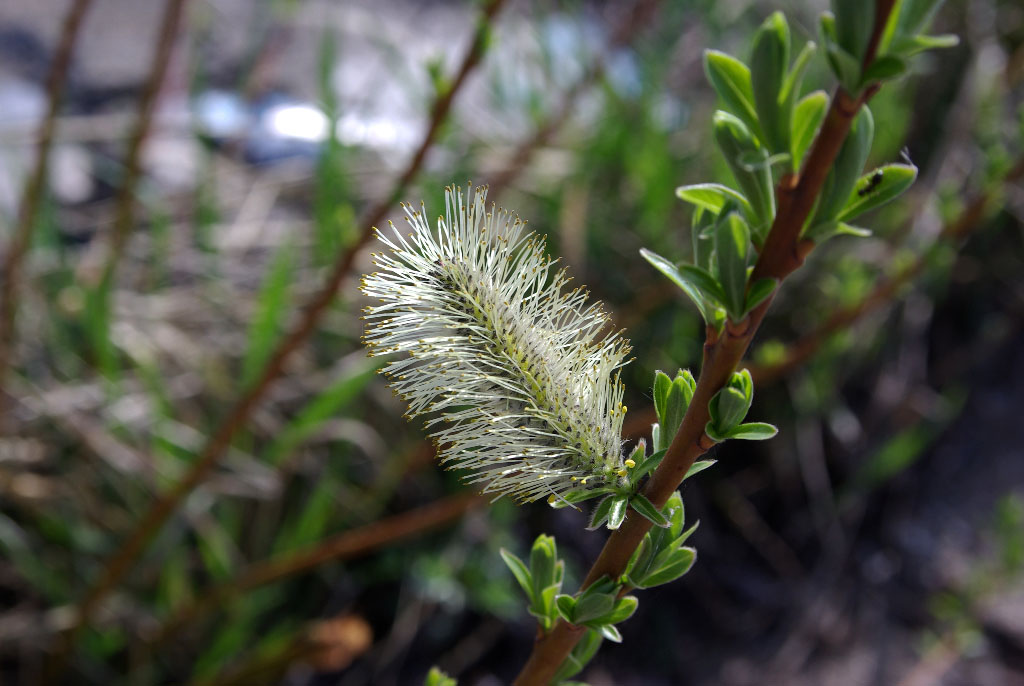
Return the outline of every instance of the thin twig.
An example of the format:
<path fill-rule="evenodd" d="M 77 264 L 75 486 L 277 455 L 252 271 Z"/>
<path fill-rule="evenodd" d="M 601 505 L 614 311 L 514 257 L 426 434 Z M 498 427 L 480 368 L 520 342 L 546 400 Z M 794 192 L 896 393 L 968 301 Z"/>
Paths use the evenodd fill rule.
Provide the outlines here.
<path fill-rule="evenodd" d="M 306 306 L 296 327 L 285 337 L 272 354 L 258 379 L 235 403 L 181 481 L 157 499 L 105 564 L 99 575 L 76 609 L 76 620 L 67 635 L 67 645 L 71 645 L 81 628 L 86 625 L 104 597 L 118 585 L 154 536 L 175 512 L 186 497 L 203 482 L 225 453 L 236 433 L 244 427 L 251 413 L 263 398 L 270 386 L 282 373 L 287 360 L 309 337 L 330 305 L 340 285 L 351 269 L 355 256 L 372 235 L 373 228 L 402 194 L 421 167 L 426 155 L 450 109 L 455 96 L 484 55 L 491 23 L 505 0 L 491 0 L 485 7 L 476 26 L 473 40 L 450 87 L 438 96 L 433 105 L 427 130 L 419 147 L 389 194 L 370 209 L 361 221 L 358 238 L 337 260 L 325 284 Z"/>
<path fill-rule="evenodd" d="M 168 0 L 162 17 L 157 45 L 154 51 L 148 77 L 139 100 L 139 107 L 134 129 L 130 137 L 124 165 L 124 173 L 115 203 L 114 220 L 106 260 L 98 278 L 91 285 L 104 289 L 112 283 L 125 247 L 135 225 L 135 213 L 137 188 L 142 175 L 142 158 L 143 146 L 151 131 L 159 95 L 163 87 L 184 10 L 188 0 Z"/>
<path fill-rule="evenodd" d="M 800 266 L 813 246 L 812 242 L 800 239 L 800 233 L 858 111 L 878 88 L 870 87 L 859 98 L 853 98 L 840 88 L 832 99 L 831 105 L 800 174 L 784 176 L 777 190 L 778 210 L 750 281 L 766 277 L 781 280 Z M 703 430 L 710 418 L 708 406 L 713 396 L 725 385 L 743 357 L 771 302 L 771 296 L 738 324 L 727 322 L 722 333 L 708 326 L 701 371 L 695 392 L 680 427 L 660 465 L 645 486 L 643 493 L 656 507 L 661 507 L 678 487 L 695 460 L 713 445 Z M 551 631 L 537 637 L 530 657 L 515 681 L 518 686 L 546 686 L 587 629 L 560 620 Z M 624 571 L 629 560 L 651 526 L 649 521 L 631 511 L 619 529 L 612 532 L 581 586 L 585 588 L 603 577 L 618 579 Z M 878 12 L 873 30 L 876 35 L 882 32 L 892 8 L 892 0 L 877 0 Z M 865 64 L 869 64 L 874 52 L 870 49 Z M 869 45 L 877 45 L 878 39 L 872 38 Z"/>
<path fill-rule="evenodd" d="M 190 602 L 177 609 L 147 642 L 151 645 L 159 644 L 205 613 L 221 607 L 225 601 L 243 592 L 285 579 L 327 563 L 361 556 L 415 535 L 420 534 L 452 522 L 471 510 L 489 501 L 476 494 L 464 492 L 443 500 L 348 531 L 326 539 L 307 549 L 283 555 L 252 565 L 230 579 L 208 589 Z"/>
<path fill-rule="evenodd" d="M 40 126 L 37 138 L 35 167 L 26 181 L 19 209 L 18 222 L 0 268 L 0 386 L 11 361 L 15 337 L 18 282 L 23 261 L 31 241 L 37 213 L 42 200 L 49 167 L 49 154 L 53 144 L 59 112 L 67 80 L 73 47 L 86 13 L 93 0 L 75 0 L 64 21 L 58 46 L 47 81 L 48 110 Z"/>

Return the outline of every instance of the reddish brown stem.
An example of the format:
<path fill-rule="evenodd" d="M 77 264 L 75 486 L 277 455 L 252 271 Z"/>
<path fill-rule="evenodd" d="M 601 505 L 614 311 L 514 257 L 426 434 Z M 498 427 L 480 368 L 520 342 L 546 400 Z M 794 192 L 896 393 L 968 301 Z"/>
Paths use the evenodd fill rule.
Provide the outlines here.
<path fill-rule="evenodd" d="M 142 175 L 141 165 L 143 148 L 152 128 L 159 95 L 163 86 L 187 0 L 168 0 L 165 6 L 158 39 L 147 79 L 139 101 L 139 109 L 134 129 L 130 136 L 124 166 L 124 173 L 115 202 L 114 217 L 106 261 L 98 277 L 86 273 L 86 279 L 96 279 L 90 285 L 104 288 L 112 284 L 117 268 L 135 224 L 136 197 L 138 185 Z"/>
<path fill-rule="evenodd" d="M 457 519 L 472 509 L 484 504 L 488 501 L 475 493 L 464 493 L 342 533 L 322 541 L 307 549 L 283 555 L 250 566 L 226 582 L 210 588 L 188 604 L 178 609 L 148 642 L 152 644 L 160 643 L 203 614 L 221 606 L 225 600 L 246 591 L 279 581 L 329 562 L 354 558 L 444 525 Z"/>
<path fill-rule="evenodd" d="M 17 225 L 0 267 L 0 386 L 10 363 L 14 347 L 17 303 L 17 294 L 22 263 L 31 241 L 36 216 L 43 197 L 49 166 L 49 154 L 53 144 L 57 119 L 67 79 L 72 52 L 83 20 L 92 0 L 75 0 L 65 18 L 53 63 L 47 81 L 48 110 L 41 123 L 37 136 L 35 165 L 26 182 L 19 208 Z"/>
<path fill-rule="evenodd" d="M 282 373 L 287 359 L 306 341 L 328 308 L 344 278 L 349 274 L 356 255 L 372 235 L 372 229 L 383 217 L 420 169 L 427 153 L 431 147 L 456 95 L 468 76 L 479 63 L 486 49 L 486 38 L 491 22 L 505 0 L 491 0 L 485 7 L 475 30 L 474 39 L 450 87 L 438 96 L 432 108 L 429 124 L 420 145 L 390 193 L 367 212 L 361 221 L 358 239 L 339 256 L 325 284 L 304 308 L 299 322 L 274 351 L 256 382 L 237 400 L 181 481 L 157 499 L 128 535 L 113 556 L 108 559 L 101 572 L 76 609 L 76 618 L 64 641 L 68 648 L 108 593 L 118 585 L 154 536 L 174 513 L 188 494 L 204 481 L 225 453 L 235 435 L 244 427 L 251 413 L 263 398 L 270 386 Z"/>
<path fill-rule="evenodd" d="M 860 107 L 876 89 L 871 87 L 860 98 L 854 99 L 840 89 L 835 96 L 799 176 L 784 176 L 777 188 L 777 214 L 749 282 L 768 277 L 781 280 L 800 266 L 814 244 L 799 239 L 801 232 L 828 173 Z M 660 508 L 680 485 L 688 470 L 710 444 L 703 431 L 709 419 L 708 402 L 725 384 L 739 364 L 773 299 L 768 298 L 737 325 L 727 324 L 721 335 L 709 327 L 704 350 L 704 358 L 695 393 L 680 427 L 661 464 L 646 484 L 643 494 Z M 518 686 L 546 686 L 586 630 L 560 620 L 551 631 L 538 637 L 528 661 L 514 682 Z M 582 585 L 583 589 L 605 575 L 616 580 L 624 573 L 627 563 L 651 526 L 648 520 L 630 511 L 623 525 L 610 535 Z M 893 5 L 889 0 L 879 0 L 877 7 L 887 7 L 876 15 L 874 33 L 881 34 Z M 878 38 L 872 37 L 872 43 L 877 45 Z"/>

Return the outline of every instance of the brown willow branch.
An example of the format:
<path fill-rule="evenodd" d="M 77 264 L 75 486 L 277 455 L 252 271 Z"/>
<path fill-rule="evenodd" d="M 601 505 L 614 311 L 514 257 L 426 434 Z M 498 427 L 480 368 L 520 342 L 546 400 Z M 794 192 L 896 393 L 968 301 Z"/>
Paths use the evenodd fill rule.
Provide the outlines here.
<path fill-rule="evenodd" d="M 82 627 L 86 625 L 104 597 L 117 586 L 155 535 L 175 512 L 186 497 L 203 482 L 225 453 L 233 438 L 245 425 L 251 413 L 263 398 L 271 385 L 283 372 L 286 360 L 307 340 L 328 308 L 344 278 L 349 274 L 356 255 L 371 237 L 373 228 L 380 221 L 418 172 L 450 109 L 455 96 L 484 55 L 491 23 L 505 0 L 489 0 L 476 26 L 472 42 L 450 87 L 438 95 L 432 107 L 428 127 L 418 148 L 389 194 L 370 209 L 361 221 L 358 239 L 338 257 L 325 284 L 307 303 L 296 326 L 275 349 L 257 380 L 233 405 L 181 481 L 157 498 L 112 556 L 106 562 L 98 577 L 76 609 L 76 618 L 64 641 L 69 648 Z"/>
<path fill-rule="evenodd" d="M 749 282 L 767 277 L 782 280 L 801 265 L 813 246 L 812 241 L 800 240 L 800 233 L 860 107 L 878 89 L 875 84 L 857 99 L 838 88 L 800 174 L 783 176 L 777 189 L 777 212 Z M 655 506 L 661 508 L 679 486 L 695 460 L 714 444 L 703 431 L 710 418 L 708 406 L 712 398 L 727 382 L 741 361 L 771 302 L 771 296 L 737 325 L 728 320 L 721 334 L 708 326 L 701 370 L 694 395 L 678 431 L 660 465 L 646 484 L 643 493 Z M 550 632 L 538 636 L 527 662 L 514 682 L 518 686 L 547 686 L 560 666 L 588 629 L 559 620 Z M 581 586 L 585 588 L 603 577 L 617 579 L 624 573 L 627 563 L 651 526 L 649 521 L 630 510 L 620 528 L 612 532 Z M 878 14 L 872 32 L 879 35 L 883 31 L 892 7 L 892 0 L 879 0 L 876 6 L 888 8 Z M 873 37 L 870 44 L 877 45 L 878 39 Z"/>
<path fill-rule="evenodd" d="M 130 136 L 124 166 L 124 175 L 115 201 L 114 218 L 106 260 L 99 275 L 85 274 L 87 280 L 93 281 L 90 285 L 104 289 L 112 283 L 119 263 L 135 224 L 135 216 L 137 188 L 142 176 L 142 158 L 143 146 L 151 131 L 159 95 L 163 86 L 187 0 L 167 0 L 162 18 L 157 45 L 154 51 L 148 77 L 141 95 L 135 126 Z"/>
<path fill-rule="evenodd" d="M 918 254 L 915 260 L 895 274 L 878 282 L 873 290 L 858 302 L 850 306 L 836 311 L 820 326 L 788 346 L 782 359 L 767 365 L 750 367 L 751 373 L 757 383 L 772 383 L 800 366 L 813 356 L 834 335 L 846 329 L 866 315 L 890 303 L 903 288 L 917 279 L 938 251 L 947 245 L 963 240 L 979 226 L 996 194 L 991 188 L 977 194 L 953 221 L 946 224 L 928 249 Z M 1024 156 L 999 181 L 999 186 L 1011 186 L 1024 176 Z"/>
<path fill-rule="evenodd" d="M 228 580 L 210 588 L 185 605 L 177 609 L 147 641 L 151 645 L 156 645 L 173 636 L 182 628 L 207 612 L 212 611 L 240 593 L 288 578 L 329 562 L 355 558 L 410 537 L 442 526 L 459 518 L 467 512 L 489 501 L 474 493 L 462 493 L 452 497 L 348 531 L 326 539 L 307 549 L 282 555 L 250 566 Z"/>
<path fill-rule="evenodd" d="M 42 121 L 37 135 L 35 165 L 26 182 L 19 208 L 17 224 L 0 268 L 0 385 L 10 364 L 14 344 L 19 280 L 22 263 L 31 241 L 36 216 L 43 197 L 49 166 L 49 154 L 53 144 L 60 107 L 67 79 L 73 47 L 83 20 L 92 0 L 75 0 L 64 20 L 58 45 L 52 66 L 47 78 L 48 109 Z"/>

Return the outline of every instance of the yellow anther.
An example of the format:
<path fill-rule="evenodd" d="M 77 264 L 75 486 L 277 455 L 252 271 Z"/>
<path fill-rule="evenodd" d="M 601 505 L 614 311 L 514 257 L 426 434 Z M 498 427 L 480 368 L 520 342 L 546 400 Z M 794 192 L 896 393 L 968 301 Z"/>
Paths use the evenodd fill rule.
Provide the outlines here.
<path fill-rule="evenodd" d="M 628 459 L 624 462 L 626 468 L 631 469 L 635 467 L 636 463 L 632 458 Z"/>

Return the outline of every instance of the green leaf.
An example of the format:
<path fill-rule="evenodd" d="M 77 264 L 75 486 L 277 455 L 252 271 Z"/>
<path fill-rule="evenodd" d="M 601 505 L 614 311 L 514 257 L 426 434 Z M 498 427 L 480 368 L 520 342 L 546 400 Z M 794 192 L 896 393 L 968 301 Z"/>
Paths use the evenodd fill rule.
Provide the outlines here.
<path fill-rule="evenodd" d="M 762 141 L 771 153 L 789 152 L 790 123 L 789 118 L 790 112 L 786 108 L 781 93 L 789 65 L 790 37 L 788 25 L 783 14 L 777 10 L 765 20 L 755 34 L 752 47 L 750 72 L 754 102 L 763 136 Z"/>
<path fill-rule="evenodd" d="M 718 460 L 701 460 L 695 462 L 688 470 L 684 477 L 684 481 L 689 478 L 714 465 Z"/>
<path fill-rule="evenodd" d="M 705 72 L 709 81 L 725 105 L 727 110 L 744 122 L 748 129 L 759 136 L 759 124 L 755 108 L 750 69 L 739 60 L 727 54 L 709 49 L 705 54 Z"/>
<path fill-rule="evenodd" d="M 698 206 L 692 215 L 691 228 L 691 240 L 693 251 L 693 257 L 692 264 L 706 271 L 710 271 L 713 251 L 713 230 L 715 214 Z M 743 201 L 749 207 L 745 197 Z"/>
<path fill-rule="evenodd" d="M 552 508 L 556 509 L 560 509 L 604 495 L 613 492 L 613 489 L 606 487 L 600 487 L 592 489 L 581 489 L 568 492 L 558 497 L 551 496 L 548 501 Z"/>
<path fill-rule="evenodd" d="M 875 3 L 862 0 L 832 0 L 831 4 L 835 19 L 835 33 L 837 43 L 858 62 L 863 59 L 874 24 L 875 16 Z"/>
<path fill-rule="evenodd" d="M 556 672 L 551 681 L 552 684 L 558 684 L 562 686 L 569 686 L 566 680 L 580 672 L 596 654 L 603 640 L 600 630 L 590 629 L 576 645 Z"/>
<path fill-rule="evenodd" d="M 720 286 L 714 278 L 704 270 L 692 265 L 683 265 L 677 266 L 659 255 L 646 249 L 641 249 L 641 255 L 653 266 L 675 284 L 696 304 L 706 323 L 711 324 L 715 323 L 718 319 L 715 313 L 716 306 L 724 300 L 724 295 Z"/>
<path fill-rule="evenodd" d="M 921 52 L 934 49 L 942 49 L 954 47 L 959 44 L 959 37 L 951 34 L 935 35 L 937 36 L 919 35 L 902 37 L 894 41 L 890 47 L 891 52 L 898 54 L 905 58 L 911 57 Z"/>
<path fill-rule="evenodd" d="M 778 429 L 774 426 L 770 424 L 757 422 L 751 423 L 744 423 L 737 426 L 727 433 L 728 438 L 743 440 L 766 440 L 772 438 L 778 433 Z"/>
<path fill-rule="evenodd" d="M 672 381 L 670 377 L 659 369 L 655 374 L 655 378 L 652 392 L 657 416 L 659 423 L 664 422 L 665 413 L 668 396 L 672 385 Z"/>
<path fill-rule="evenodd" d="M 664 528 L 669 526 L 670 522 L 644 495 L 637 493 L 631 499 L 630 504 L 636 512 L 650 521 L 655 525 Z"/>
<path fill-rule="evenodd" d="M 705 209 L 716 215 L 720 213 L 723 207 L 730 201 L 735 201 L 741 208 L 747 216 L 752 217 L 753 213 L 749 202 L 743 194 L 722 184 L 712 183 L 704 183 L 677 187 L 676 194 L 681 200 Z"/>
<path fill-rule="evenodd" d="M 646 457 L 642 461 L 638 461 L 631 473 L 631 480 L 635 483 L 640 479 L 659 465 L 667 451 L 665 448 L 663 448 Z"/>
<path fill-rule="evenodd" d="M 685 390 L 681 384 L 673 383 L 666 402 L 666 416 L 661 424 L 660 440 L 663 444 L 655 447 L 666 450 L 673 440 L 677 432 L 688 407 L 688 401 Z"/>
<path fill-rule="evenodd" d="M 533 587 L 531 574 L 525 563 L 519 558 L 502 547 L 499 552 L 503 560 L 510 570 L 526 594 L 528 599 L 533 603 Z"/>
<path fill-rule="evenodd" d="M 652 566 L 654 570 L 643 579 L 642 584 L 637 588 L 649 588 L 671 582 L 686 574 L 694 565 L 697 556 L 695 548 L 684 547 L 678 549 L 664 552 L 664 557 L 659 557 Z"/>
<path fill-rule="evenodd" d="M 282 331 L 285 315 L 290 305 L 289 288 L 294 281 L 292 248 L 288 243 L 281 246 L 272 258 L 255 304 L 254 312 L 249 324 L 247 335 L 247 346 L 242 361 L 241 386 L 246 389 L 254 382 L 261 371 Z"/>
<path fill-rule="evenodd" d="M 799 168 L 806 152 L 809 148 L 824 118 L 829 101 L 827 94 L 823 91 L 815 91 L 802 98 L 796 105 L 792 121 L 792 156 L 794 168 Z"/>
<path fill-rule="evenodd" d="M 907 63 L 902 59 L 894 55 L 884 55 L 875 59 L 864 73 L 862 79 L 862 87 L 866 86 L 872 83 L 893 79 L 905 73 L 908 67 Z"/>
<path fill-rule="evenodd" d="M 432 666 L 424 682 L 424 686 L 457 686 L 457 681 L 449 676 L 437 667 Z"/>
<path fill-rule="evenodd" d="M 910 36 L 919 34 L 927 30 L 935 14 L 944 0 L 902 0 L 897 7 L 896 20 L 894 28 L 897 35 Z"/>
<path fill-rule="evenodd" d="M 850 133 L 841 148 L 823 186 L 814 224 L 835 219 L 846 204 L 849 197 L 854 190 L 869 155 L 874 131 L 873 118 L 868 107 L 864 106 L 852 125 Z"/>
<path fill-rule="evenodd" d="M 309 401 L 283 428 L 279 429 L 274 438 L 263 454 L 263 458 L 268 464 L 279 465 L 301 445 L 315 435 L 327 421 L 341 413 L 352 401 L 361 396 L 363 391 L 373 379 L 377 370 L 384 364 L 377 358 L 349 366 L 343 370 L 339 378 Z"/>
<path fill-rule="evenodd" d="M 829 221 L 816 224 L 806 231 L 803 237 L 817 244 L 820 244 L 832 237 L 839 235 L 851 235 L 861 237 L 871 236 L 871 231 L 866 229 L 834 220 Z"/>
<path fill-rule="evenodd" d="M 752 169 L 750 162 L 753 158 L 767 163 L 768 151 L 759 145 L 748 127 L 738 118 L 726 112 L 718 111 L 713 115 L 713 129 L 716 143 L 722 152 L 741 190 L 749 202 L 754 216 L 751 221 L 752 231 L 759 244 L 763 241 L 763 237 L 774 216 L 775 202 L 771 170 L 768 164 L 759 165 Z"/>
<path fill-rule="evenodd" d="M 543 589 L 560 582 L 559 561 L 557 557 L 557 549 L 554 537 L 541 534 L 536 539 L 531 549 L 529 566 L 534 587 L 534 597 L 539 597 Z"/>
<path fill-rule="evenodd" d="M 725 303 L 730 316 L 735 321 L 741 320 L 745 312 L 745 298 L 747 274 L 747 265 L 750 242 L 750 231 L 746 221 L 736 212 L 729 212 L 720 217 L 716 225 L 715 244 L 719 279 L 725 295 Z"/>
<path fill-rule="evenodd" d="M 562 594 L 555 597 L 555 605 L 559 615 L 567 622 L 574 625 L 576 622 L 576 615 L 575 611 L 577 603 L 577 599 L 570 595 Z"/>
<path fill-rule="evenodd" d="M 916 178 L 918 170 L 916 166 L 905 164 L 888 164 L 862 176 L 855 184 L 854 189 L 849 195 L 845 204 L 839 212 L 837 218 L 841 222 L 845 222 L 894 199 L 906 191 L 913 183 Z"/>
<path fill-rule="evenodd" d="M 602 625 L 599 630 L 603 637 L 613 642 L 618 643 L 622 643 L 622 636 L 615 626 L 611 625 Z"/>
<path fill-rule="evenodd" d="M 616 600 L 613 609 L 607 613 L 594 619 L 593 623 L 598 625 L 609 624 L 614 625 L 626 620 L 634 614 L 638 604 L 637 598 L 633 596 L 625 596 Z"/>
<path fill-rule="evenodd" d="M 712 415 L 714 419 L 717 432 L 722 435 L 726 435 L 731 429 L 739 424 L 745 416 L 749 408 L 750 402 L 737 388 L 727 387 L 718 392 L 712 402 L 716 410 Z"/>
<path fill-rule="evenodd" d="M 801 50 L 786 77 L 779 94 L 780 103 L 788 102 L 790 109 L 796 101 L 804 75 L 809 64 L 817 49 L 817 45 L 812 41 L 808 41 Z"/>
<path fill-rule="evenodd" d="M 619 497 L 613 497 L 608 514 L 608 521 L 607 528 L 610 530 L 617 530 L 623 522 L 627 514 L 628 498 L 624 496 Z"/>
<path fill-rule="evenodd" d="M 575 619 L 574 624 L 585 624 L 589 622 L 595 622 L 597 619 L 611 614 L 616 604 L 616 593 L 584 593 L 577 600 L 574 612 Z"/>
<path fill-rule="evenodd" d="M 746 295 L 746 301 L 744 311 L 744 316 L 754 309 L 768 298 L 775 290 L 778 284 L 778 280 L 770 278 L 763 278 L 751 284 Z"/>
<path fill-rule="evenodd" d="M 835 17 L 830 13 L 826 12 L 821 15 L 820 24 L 820 34 L 826 57 L 833 72 L 845 90 L 852 95 L 857 95 L 857 87 L 860 81 L 860 61 L 841 46 L 838 42 Z"/>
<path fill-rule="evenodd" d="M 612 505 L 615 498 L 614 496 L 608 496 L 601 501 L 596 507 L 586 528 L 589 530 L 595 530 L 603 524 L 608 518 L 610 514 Z"/>

